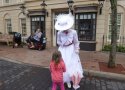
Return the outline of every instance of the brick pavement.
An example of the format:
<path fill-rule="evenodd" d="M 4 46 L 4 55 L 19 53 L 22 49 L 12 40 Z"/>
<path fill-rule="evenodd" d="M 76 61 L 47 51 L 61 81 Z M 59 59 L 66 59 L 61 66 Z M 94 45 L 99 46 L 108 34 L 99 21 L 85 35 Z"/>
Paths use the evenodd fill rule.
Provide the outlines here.
<path fill-rule="evenodd" d="M 40 67 L 33 66 L 29 64 L 21 64 L 9 62 L 4 60 L 0 60 L 0 90 L 51 90 L 51 84 L 52 86 L 51 79 L 49 69 Z M 79 90 L 125 90 L 125 81 L 121 81 L 110 79 L 95 77 L 90 77 L 86 76 L 81 80 L 80 85 L 81 86 Z M 66 86 L 66 90 L 74 90 L 72 89 L 68 89 Z M 57 89 L 59 90 L 59 88 Z"/>
<path fill-rule="evenodd" d="M 42 66 L 47 67 L 49 66 L 49 64 L 51 57 L 52 52 L 56 49 L 58 48 L 48 48 L 42 51 L 32 50 L 28 49 L 27 47 L 21 48 L 14 48 L 6 46 L 0 45 L 0 57 L 2 57 L 14 60 L 15 62 L 15 60 L 21 62 L 33 64 Z M 84 68 L 87 69 L 93 70 L 100 71 L 99 65 L 98 62 L 108 62 L 108 53 L 102 52 L 90 51 L 92 52 L 88 51 L 80 51 L 80 54 L 81 62 Z M 125 54 L 123 54 L 119 53 L 118 55 L 117 53 L 117 58 L 116 63 L 121 64 L 125 67 L 125 61 L 124 63 L 125 55 Z"/>

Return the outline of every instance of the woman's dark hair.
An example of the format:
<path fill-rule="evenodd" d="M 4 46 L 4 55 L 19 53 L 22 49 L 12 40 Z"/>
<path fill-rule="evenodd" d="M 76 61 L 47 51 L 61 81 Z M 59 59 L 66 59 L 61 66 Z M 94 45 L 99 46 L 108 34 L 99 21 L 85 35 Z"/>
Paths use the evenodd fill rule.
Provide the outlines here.
<path fill-rule="evenodd" d="M 54 61 L 56 65 L 60 62 L 60 60 L 61 56 L 62 58 L 61 53 L 60 51 L 55 51 L 52 56 L 52 60 Z"/>

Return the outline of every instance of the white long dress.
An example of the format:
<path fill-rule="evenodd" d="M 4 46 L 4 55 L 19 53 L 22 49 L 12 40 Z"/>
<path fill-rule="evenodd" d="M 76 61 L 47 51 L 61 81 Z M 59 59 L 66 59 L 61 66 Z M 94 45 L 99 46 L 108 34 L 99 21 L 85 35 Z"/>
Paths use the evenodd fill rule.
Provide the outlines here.
<path fill-rule="evenodd" d="M 64 74 L 64 82 L 69 82 L 71 81 L 71 77 L 74 75 L 77 75 L 77 72 L 81 77 L 82 79 L 83 75 L 83 71 L 81 63 L 79 56 L 75 51 L 78 49 L 79 49 L 79 43 L 77 33 L 75 30 L 71 29 L 69 29 L 67 34 L 62 31 L 59 31 L 58 34 L 57 39 L 57 43 L 59 46 L 58 50 L 61 52 L 62 56 L 63 59 L 66 66 L 66 72 Z M 72 45 L 69 45 L 70 44 Z"/>

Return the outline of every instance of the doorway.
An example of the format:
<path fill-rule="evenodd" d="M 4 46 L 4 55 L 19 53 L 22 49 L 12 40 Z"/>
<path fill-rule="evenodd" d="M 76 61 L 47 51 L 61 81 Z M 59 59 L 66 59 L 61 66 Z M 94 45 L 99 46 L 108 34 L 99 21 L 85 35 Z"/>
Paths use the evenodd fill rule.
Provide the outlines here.
<path fill-rule="evenodd" d="M 46 33 L 45 32 L 45 16 L 43 15 L 44 16 L 41 15 L 39 16 L 31 16 L 31 33 L 33 33 L 39 28 L 41 31 L 42 32 Z"/>

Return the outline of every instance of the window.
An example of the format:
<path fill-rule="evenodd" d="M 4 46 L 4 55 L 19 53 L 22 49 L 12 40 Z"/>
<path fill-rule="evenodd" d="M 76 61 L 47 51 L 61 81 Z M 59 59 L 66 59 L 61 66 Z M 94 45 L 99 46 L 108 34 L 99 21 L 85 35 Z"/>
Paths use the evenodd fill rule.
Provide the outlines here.
<path fill-rule="evenodd" d="M 12 28 L 11 19 L 5 19 L 6 25 L 6 30 L 8 33 L 12 32 Z"/>
<path fill-rule="evenodd" d="M 4 3 L 10 3 L 10 0 L 4 0 Z"/>
<path fill-rule="evenodd" d="M 18 0 L 17 3 L 22 2 L 24 1 L 22 0 Z"/>
<path fill-rule="evenodd" d="M 120 33 L 122 24 L 121 20 L 122 22 L 122 15 L 123 14 L 119 13 L 117 15 L 117 40 L 121 39 L 120 38 Z M 109 16 L 109 24 L 108 27 L 109 25 L 108 30 L 108 40 L 111 40 L 111 13 Z"/>
<path fill-rule="evenodd" d="M 2 0 L 2 4 L 4 5 L 8 5 L 11 4 L 11 0 Z"/>
<path fill-rule="evenodd" d="M 27 35 L 26 24 L 26 19 L 25 18 L 21 18 L 21 24 L 22 36 L 23 36 Z"/>
<path fill-rule="evenodd" d="M 75 15 L 75 29 L 78 30 L 78 37 L 80 41 L 95 41 L 96 39 L 96 13 L 79 13 Z"/>
<path fill-rule="evenodd" d="M 34 33 L 39 27 L 41 31 L 44 32 L 45 32 L 45 17 L 43 16 L 32 16 L 31 19 L 31 33 Z"/>

